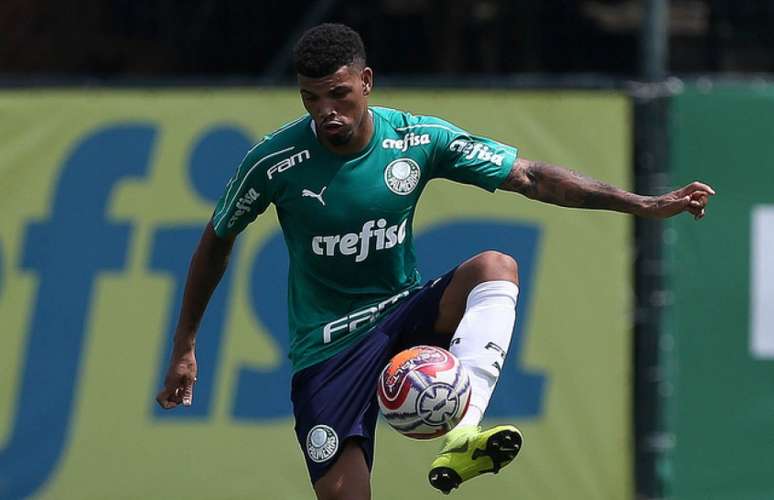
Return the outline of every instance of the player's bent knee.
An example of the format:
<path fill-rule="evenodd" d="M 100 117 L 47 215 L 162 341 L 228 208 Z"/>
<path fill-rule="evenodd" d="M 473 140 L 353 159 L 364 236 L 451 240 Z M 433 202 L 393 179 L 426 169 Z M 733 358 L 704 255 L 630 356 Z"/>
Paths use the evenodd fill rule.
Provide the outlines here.
<path fill-rule="evenodd" d="M 512 256 L 498 251 L 491 250 L 480 253 L 473 259 L 482 277 L 480 281 L 505 280 L 512 281 L 518 284 L 518 263 Z"/>

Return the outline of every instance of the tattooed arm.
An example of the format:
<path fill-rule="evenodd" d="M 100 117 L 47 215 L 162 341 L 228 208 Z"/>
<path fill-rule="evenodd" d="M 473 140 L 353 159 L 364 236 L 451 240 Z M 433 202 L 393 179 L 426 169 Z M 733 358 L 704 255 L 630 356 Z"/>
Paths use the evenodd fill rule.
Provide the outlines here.
<path fill-rule="evenodd" d="M 612 210 L 650 218 L 665 218 L 686 211 L 692 214 L 697 220 L 703 217 L 708 198 L 716 193 L 709 185 L 698 182 L 692 183 L 682 188 L 660 196 L 641 196 L 584 176 L 572 170 L 542 162 L 518 158 L 509 175 L 499 188 L 505 190 L 521 193 L 529 198 L 566 207 Z"/>

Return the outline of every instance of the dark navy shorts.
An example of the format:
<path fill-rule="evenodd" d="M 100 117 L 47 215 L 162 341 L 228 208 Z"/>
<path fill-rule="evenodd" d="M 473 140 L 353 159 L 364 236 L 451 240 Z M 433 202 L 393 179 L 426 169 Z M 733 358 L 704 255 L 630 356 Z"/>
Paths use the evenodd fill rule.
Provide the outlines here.
<path fill-rule="evenodd" d="M 326 360 L 301 370 L 293 376 L 291 395 L 296 425 L 295 431 L 304 455 L 312 483 L 320 479 L 335 462 L 348 439 L 356 439 L 363 450 L 368 468 L 372 469 L 376 423 L 379 411 L 375 388 L 380 373 L 392 356 L 405 349 L 417 345 L 432 345 L 448 348 L 452 336 L 435 333 L 433 328 L 442 294 L 452 278 L 454 270 L 439 278 L 431 281 L 410 295 L 362 340 Z"/>

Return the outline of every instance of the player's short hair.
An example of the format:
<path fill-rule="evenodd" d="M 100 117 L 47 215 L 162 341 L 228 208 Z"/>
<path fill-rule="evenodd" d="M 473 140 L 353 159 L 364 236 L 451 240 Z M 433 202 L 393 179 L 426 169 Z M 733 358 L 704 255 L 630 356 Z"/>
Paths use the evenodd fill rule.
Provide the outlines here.
<path fill-rule="evenodd" d="M 317 78 L 329 75 L 337 71 L 342 66 L 354 64 L 364 67 L 366 63 L 366 54 L 363 42 L 359 34 L 351 28 L 345 25 L 336 23 L 324 23 L 309 29 L 301 36 L 293 51 L 295 69 L 298 74 L 308 77 Z"/>

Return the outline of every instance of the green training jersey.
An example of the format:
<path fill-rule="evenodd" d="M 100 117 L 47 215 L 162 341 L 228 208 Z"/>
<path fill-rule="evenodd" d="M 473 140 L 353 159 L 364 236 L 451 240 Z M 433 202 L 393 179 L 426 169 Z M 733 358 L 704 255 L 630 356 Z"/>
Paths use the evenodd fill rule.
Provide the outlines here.
<path fill-rule="evenodd" d="M 217 204 L 212 221 L 216 234 L 221 237 L 240 232 L 271 204 L 275 205 L 289 255 L 288 303 L 290 338 L 290 358 L 295 372 L 323 360 L 367 335 L 380 319 L 421 283 L 415 263 L 412 222 L 416 205 L 427 182 L 434 178 L 445 178 L 494 191 L 507 176 L 517 156 L 517 149 L 485 138 L 474 136 L 443 120 L 380 107 L 371 107 L 374 131 L 371 141 L 362 152 L 348 156 L 336 155 L 318 142 L 313 120 L 308 114 L 268 135 L 247 153 Z"/>

